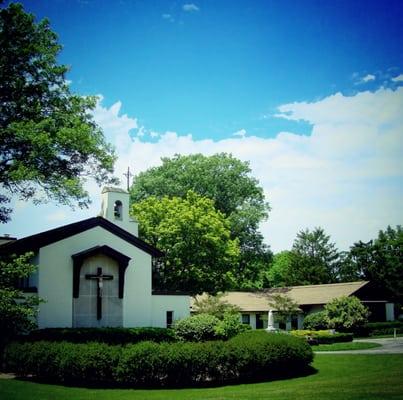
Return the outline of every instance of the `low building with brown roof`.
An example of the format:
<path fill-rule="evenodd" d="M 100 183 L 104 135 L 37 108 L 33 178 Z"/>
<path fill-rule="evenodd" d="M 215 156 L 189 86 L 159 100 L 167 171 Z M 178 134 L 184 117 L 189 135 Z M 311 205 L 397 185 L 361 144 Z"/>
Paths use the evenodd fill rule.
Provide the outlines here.
<path fill-rule="evenodd" d="M 242 322 L 251 325 L 253 329 L 267 328 L 267 315 L 270 309 L 270 301 L 273 294 L 283 294 L 288 296 L 298 304 L 302 312 L 287 324 L 287 329 L 302 329 L 304 315 L 319 311 L 321 311 L 326 304 L 335 299 L 344 296 L 356 296 L 371 310 L 370 319 L 374 321 L 385 321 L 394 320 L 394 304 L 388 301 L 385 293 L 377 288 L 367 281 L 327 284 L 299 286 L 266 289 L 258 291 L 238 291 L 226 292 L 220 299 L 239 308 L 241 313 Z M 195 311 L 194 298 L 191 304 L 192 311 Z"/>

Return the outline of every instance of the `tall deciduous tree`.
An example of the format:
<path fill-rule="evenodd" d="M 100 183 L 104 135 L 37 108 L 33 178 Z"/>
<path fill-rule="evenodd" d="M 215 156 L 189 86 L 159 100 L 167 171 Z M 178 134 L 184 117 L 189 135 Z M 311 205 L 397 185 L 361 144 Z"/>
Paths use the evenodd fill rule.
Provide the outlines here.
<path fill-rule="evenodd" d="M 170 198 L 166 197 L 159 199 L 153 196 L 132 205 L 132 214 L 140 223 L 140 237 L 159 248 L 165 253 L 165 257 L 156 264 L 153 284 L 155 289 L 183 290 L 193 294 L 205 292 L 215 293 L 226 289 L 232 285 L 234 277 L 233 273 L 238 261 L 239 253 L 238 240 L 230 238 L 229 223 L 222 212 L 215 210 L 213 201 L 202 197 L 190 190 L 184 198 L 174 197 Z"/>
<path fill-rule="evenodd" d="M 394 300 L 402 304 L 403 302 L 403 230 L 400 225 L 394 229 L 388 226 L 385 231 L 380 231 L 377 238 L 366 243 L 362 242 L 355 243 L 350 249 L 349 255 L 344 266 L 342 278 L 345 280 L 364 279 L 369 280 L 381 289 L 386 289 Z"/>
<path fill-rule="evenodd" d="M 286 250 L 279 253 L 275 254 L 267 272 L 266 275 L 267 286 L 272 287 L 278 287 L 291 286 L 295 284 L 295 280 L 294 275 L 292 270 L 293 264 L 293 260 L 296 256 L 290 251 Z"/>
<path fill-rule="evenodd" d="M 151 168 L 135 177 L 131 191 L 132 202 L 138 202 L 152 196 L 160 197 L 169 196 L 185 197 L 187 192 L 191 190 L 214 201 L 215 208 L 224 214 L 230 220 L 231 236 L 238 239 L 241 252 L 238 268 L 235 274 L 237 287 L 252 287 L 261 281 L 264 268 L 271 260 L 271 253 L 268 247 L 263 243 L 263 237 L 259 231 L 259 223 L 268 217 L 269 205 L 265 200 L 263 190 L 259 185 L 257 180 L 250 176 L 251 171 L 248 163 L 240 161 L 228 154 L 223 153 L 208 157 L 198 154 L 187 156 L 176 155 L 172 158 L 162 158 L 162 166 Z"/>
<path fill-rule="evenodd" d="M 308 229 L 299 232 L 294 242 L 292 250 L 300 257 L 298 261 L 300 268 L 306 268 L 311 271 L 312 280 L 313 279 L 317 281 L 309 283 L 330 283 L 337 280 L 339 261 L 339 253 L 336 248 L 334 243 L 330 242 L 330 236 L 326 235 L 323 229 L 318 227 L 311 231 Z"/>
<path fill-rule="evenodd" d="M 83 180 L 87 177 L 92 177 L 99 183 L 108 182 L 115 158 L 111 147 L 106 143 L 101 130 L 94 122 L 91 112 L 96 103 L 96 98 L 78 96 L 71 93 L 65 78 L 68 67 L 57 63 L 57 56 L 61 48 L 55 33 L 51 31 L 48 19 L 36 23 L 33 15 L 26 13 L 20 4 L 12 4 L 0 10 L 0 186 L 3 193 L 0 199 L 0 221 L 5 222 L 9 219 L 11 211 L 6 205 L 13 193 L 25 200 L 32 198 L 38 202 L 51 198 L 63 204 L 72 204 L 76 202 L 82 207 L 89 203 L 88 195 L 83 188 Z"/>

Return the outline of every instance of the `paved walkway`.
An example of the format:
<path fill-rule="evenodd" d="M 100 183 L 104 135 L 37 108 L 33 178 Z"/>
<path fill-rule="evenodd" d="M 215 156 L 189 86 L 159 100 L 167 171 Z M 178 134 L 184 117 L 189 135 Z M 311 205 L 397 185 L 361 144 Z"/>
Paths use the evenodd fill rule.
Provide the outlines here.
<path fill-rule="evenodd" d="M 377 338 L 359 339 L 355 339 L 354 342 L 369 342 L 378 343 L 383 347 L 372 348 L 374 349 L 358 350 L 331 351 L 319 352 L 314 352 L 317 354 L 403 354 L 403 337 L 398 337 L 396 338 Z"/>

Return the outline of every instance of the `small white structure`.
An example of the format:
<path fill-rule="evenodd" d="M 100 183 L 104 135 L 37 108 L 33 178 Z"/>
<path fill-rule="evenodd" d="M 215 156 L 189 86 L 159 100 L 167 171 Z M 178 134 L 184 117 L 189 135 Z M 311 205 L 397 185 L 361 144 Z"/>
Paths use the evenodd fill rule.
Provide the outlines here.
<path fill-rule="evenodd" d="M 163 257 L 162 252 L 138 238 L 138 223 L 129 218 L 129 193 L 123 190 L 114 188 L 105 188 L 102 192 L 102 205 L 101 216 L 88 219 L 0 245 L 0 253 L 5 254 L 22 253 L 33 251 L 35 255 L 33 261 L 38 267 L 37 272 L 22 284 L 27 292 L 36 292 L 45 302 L 40 307 L 38 318 L 38 328 L 57 327 L 165 327 L 171 325 L 174 320 L 188 316 L 190 311 L 190 297 L 182 294 L 158 295 L 152 293 L 152 257 Z"/>
<path fill-rule="evenodd" d="M 277 330 L 274 326 L 274 322 L 273 311 L 271 308 L 268 313 L 268 325 L 266 329 L 268 332 L 272 332 Z"/>

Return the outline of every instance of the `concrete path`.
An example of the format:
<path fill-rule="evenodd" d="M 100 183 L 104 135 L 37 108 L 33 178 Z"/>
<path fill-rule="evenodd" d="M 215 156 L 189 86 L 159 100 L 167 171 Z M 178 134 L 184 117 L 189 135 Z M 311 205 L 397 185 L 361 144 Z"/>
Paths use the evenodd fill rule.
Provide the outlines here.
<path fill-rule="evenodd" d="M 355 339 L 354 342 L 368 342 L 378 343 L 382 346 L 371 349 L 359 350 L 330 351 L 316 352 L 314 353 L 318 354 L 403 354 L 403 337 L 399 337 L 395 338 L 377 338 L 359 339 Z"/>

